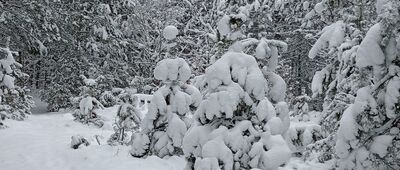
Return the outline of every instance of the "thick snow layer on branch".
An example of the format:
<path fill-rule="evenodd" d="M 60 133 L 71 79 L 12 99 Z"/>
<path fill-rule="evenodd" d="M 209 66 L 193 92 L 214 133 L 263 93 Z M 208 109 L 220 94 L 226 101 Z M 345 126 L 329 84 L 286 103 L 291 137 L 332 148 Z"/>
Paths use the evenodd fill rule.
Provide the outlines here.
<path fill-rule="evenodd" d="M 176 37 L 179 33 L 178 29 L 174 26 L 170 25 L 168 26 L 166 26 L 163 31 L 163 37 L 168 40 L 172 40 L 176 38 Z"/>
<path fill-rule="evenodd" d="M 287 86 L 285 82 L 282 77 L 277 74 L 276 74 L 273 72 L 267 71 L 267 70 L 264 66 L 263 71 L 269 85 L 268 94 L 268 96 L 274 103 L 284 101 L 284 100 L 286 96 L 286 88 Z"/>
<path fill-rule="evenodd" d="M 230 17 L 228 15 L 224 15 L 217 24 L 217 28 L 221 36 L 228 36 L 231 32 L 230 24 L 229 20 L 230 22 Z"/>
<path fill-rule="evenodd" d="M 265 146 L 266 150 L 268 151 L 264 151 L 261 157 L 261 169 L 276 169 L 281 165 L 288 161 L 290 159 L 291 155 L 291 151 L 290 149 L 281 135 L 272 135 L 265 133 L 262 136 L 261 140 Z"/>
<path fill-rule="evenodd" d="M 323 82 L 329 77 L 330 71 L 329 73 L 328 69 L 325 68 L 320 71 L 317 71 L 314 75 L 314 76 L 312 80 L 311 89 L 313 94 L 312 97 L 316 97 L 318 95 L 323 93 Z"/>
<path fill-rule="evenodd" d="M 231 150 L 227 147 L 222 139 L 218 138 L 216 138 L 216 139 L 208 141 L 204 146 L 202 152 L 202 157 L 205 158 L 215 158 L 223 162 L 224 166 L 223 165 L 224 169 L 233 169 L 233 154 Z"/>
<path fill-rule="evenodd" d="M 182 81 L 184 82 L 188 80 L 191 74 L 190 68 L 189 66 L 184 59 L 180 58 L 176 58 L 174 59 L 165 59 L 159 62 L 156 67 L 154 71 L 154 77 L 159 80 L 167 82 L 170 81 Z"/>
<path fill-rule="evenodd" d="M 345 25 L 343 21 L 337 21 L 337 22 L 330 25 L 326 27 L 321 31 L 321 35 L 320 37 L 313 46 L 309 52 L 309 53 L 308 57 L 312 59 L 316 57 L 317 55 L 322 49 L 327 48 L 331 49 L 337 47 L 342 43 L 344 42 L 345 30 Z"/>
<path fill-rule="evenodd" d="M 396 76 L 392 78 L 387 85 L 386 90 L 385 101 L 386 113 L 387 117 L 391 118 L 395 118 L 397 113 L 394 111 L 396 110 L 395 105 L 399 102 L 400 94 L 400 78 L 397 76 Z"/>
<path fill-rule="evenodd" d="M 224 55 L 212 65 L 206 69 L 206 80 L 208 85 L 210 89 L 215 90 L 218 86 L 223 85 L 228 86 L 234 82 L 231 80 L 236 80 L 240 86 L 244 87 L 244 90 L 248 93 L 255 96 L 255 98 L 260 99 L 264 97 L 267 90 L 265 86 L 266 82 L 261 71 L 258 67 L 256 60 L 251 56 L 243 53 L 237 52 L 229 52 Z"/>
<path fill-rule="evenodd" d="M 373 141 L 373 142 L 370 147 L 370 151 L 373 153 L 374 153 L 378 154 L 381 158 L 385 156 L 387 153 L 388 152 L 387 149 L 391 144 L 393 139 L 394 139 L 394 136 L 386 135 L 379 135 L 381 136 L 376 136 Z"/>
<path fill-rule="evenodd" d="M 325 11 L 328 7 L 329 6 L 325 3 L 327 2 L 326 0 L 322 0 L 322 1 L 318 3 L 314 6 L 314 10 L 320 15 L 324 14 L 323 13 L 323 11 Z"/>
<path fill-rule="evenodd" d="M 382 24 L 378 23 L 376 24 L 370 28 L 365 37 L 361 43 L 357 51 L 356 61 L 356 65 L 361 68 L 363 67 L 379 65 L 383 64 L 385 60 L 385 55 L 380 46 L 381 41 L 382 41 L 381 29 L 381 25 Z"/>
<path fill-rule="evenodd" d="M 356 116 L 362 113 L 366 109 L 371 109 L 371 113 L 376 111 L 377 104 L 375 100 L 371 94 L 371 88 L 368 86 L 362 88 L 357 91 L 357 96 L 354 103 L 349 106 L 344 112 L 342 117 L 340 121 L 340 125 L 338 131 L 338 139 L 335 146 L 336 154 L 341 158 L 345 158 L 349 156 L 349 151 L 352 146 L 352 143 L 357 140 L 359 128 L 358 122 L 357 124 L 356 120 Z"/>

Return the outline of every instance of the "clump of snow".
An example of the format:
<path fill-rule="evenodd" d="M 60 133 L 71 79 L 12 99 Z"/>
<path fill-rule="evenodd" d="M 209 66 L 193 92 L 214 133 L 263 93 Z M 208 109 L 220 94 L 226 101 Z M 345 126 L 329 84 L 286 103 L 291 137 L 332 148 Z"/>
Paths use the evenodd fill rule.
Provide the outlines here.
<path fill-rule="evenodd" d="M 378 154 L 381 158 L 384 157 L 387 153 L 387 148 L 391 145 L 392 141 L 394 138 L 394 136 L 386 135 L 379 135 L 381 136 L 376 136 L 373 141 L 370 147 L 370 152 Z"/>
<path fill-rule="evenodd" d="M 318 3 L 314 6 L 314 10 L 320 15 L 324 14 L 323 13 L 323 11 L 325 11 L 328 7 L 327 3 L 326 5 L 327 1 L 328 0 L 322 0 L 322 1 Z"/>
<path fill-rule="evenodd" d="M 190 68 L 188 64 L 181 58 L 176 58 L 174 59 L 165 59 L 159 62 L 156 67 L 154 71 L 154 77 L 157 79 L 165 82 L 170 81 L 184 81 L 188 80 L 191 74 Z"/>
<path fill-rule="evenodd" d="M 394 118 L 396 117 L 398 113 L 396 113 L 396 104 L 398 103 L 400 96 L 400 77 L 396 76 L 392 78 L 387 85 L 386 89 L 385 100 L 386 114 L 388 118 Z"/>
<path fill-rule="evenodd" d="M 326 67 L 320 71 L 317 71 L 314 75 L 313 80 L 312 78 L 311 89 L 313 94 L 312 97 L 316 97 L 318 95 L 323 93 L 323 83 L 325 80 L 325 79 L 329 78 L 330 73 L 327 68 L 329 67 Z"/>
<path fill-rule="evenodd" d="M 337 21 L 337 22 L 330 25 L 326 27 L 321 31 L 321 35 L 316 42 L 312 47 L 309 53 L 308 57 L 312 59 L 315 58 L 322 49 L 327 48 L 331 49 L 337 47 L 343 43 L 344 42 L 345 30 L 345 25 L 343 21 Z"/>
<path fill-rule="evenodd" d="M 228 15 L 224 15 L 217 24 L 217 28 L 220 34 L 220 35 L 224 36 L 228 36 L 231 32 L 230 24 L 229 20 L 230 22 L 230 17 Z"/>
<path fill-rule="evenodd" d="M 163 37 L 168 40 L 172 40 L 176 38 L 179 33 L 178 29 L 174 26 L 172 25 L 168 25 L 170 26 L 166 26 L 163 31 Z"/>
<path fill-rule="evenodd" d="M 274 72 L 278 65 L 278 59 L 279 57 L 278 52 L 278 48 L 282 49 L 283 53 L 287 51 L 287 45 L 285 42 L 277 40 L 270 40 L 263 38 L 262 38 L 259 42 L 256 48 L 256 54 L 255 56 L 259 59 L 268 58 L 268 62 L 266 67 L 269 71 Z"/>
<path fill-rule="evenodd" d="M 287 86 L 285 82 L 282 77 L 277 74 L 273 72 L 267 71 L 268 70 L 265 66 L 262 70 L 267 80 L 269 85 L 268 92 L 268 97 L 275 103 L 279 102 L 284 101 L 284 100 L 286 96 L 286 88 Z"/>
<path fill-rule="evenodd" d="M 303 4 L 302 8 L 303 6 L 303 10 L 308 10 L 310 5 L 310 2 L 308 1 L 304 1 Z"/>
<path fill-rule="evenodd" d="M 382 40 L 381 29 L 381 25 L 379 22 L 370 28 L 357 51 L 356 63 L 358 67 L 362 68 L 363 67 L 379 65 L 383 64 L 385 60 L 385 55 L 380 46 Z"/>
<path fill-rule="evenodd" d="M 75 135 L 71 137 L 71 148 L 76 149 L 78 149 L 80 145 L 85 144 L 83 145 L 88 146 L 90 143 L 86 140 L 88 139 L 86 139 L 80 135 Z"/>

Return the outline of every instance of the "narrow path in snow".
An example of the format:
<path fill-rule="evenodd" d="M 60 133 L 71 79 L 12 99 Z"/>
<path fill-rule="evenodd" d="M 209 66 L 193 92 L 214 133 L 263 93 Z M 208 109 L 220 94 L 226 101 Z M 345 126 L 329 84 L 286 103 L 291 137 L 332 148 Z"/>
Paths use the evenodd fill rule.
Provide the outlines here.
<path fill-rule="evenodd" d="M 26 121 L 6 121 L 9 128 L 0 130 L 0 170 L 23 170 L 27 169 L 32 170 L 54 169 L 61 170 L 106 170 L 110 169 L 121 170 L 127 169 L 154 170 L 176 170 L 183 169 L 185 162 L 183 158 L 173 157 L 165 160 L 155 157 L 149 157 L 146 159 L 137 159 L 130 156 L 128 152 L 129 146 L 116 146 L 112 147 L 106 144 L 107 139 L 113 131 L 109 125 L 102 129 L 81 124 L 73 121 L 71 114 L 67 113 L 63 114 L 50 114 L 31 115 Z M 91 145 L 87 147 L 83 146 L 76 150 L 70 148 L 71 135 L 79 134 L 88 139 Z M 101 111 L 104 116 L 109 119 L 106 123 L 111 124 L 111 118 L 116 108 L 114 107 Z M 98 145 L 93 135 L 100 135 L 101 145 Z"/>

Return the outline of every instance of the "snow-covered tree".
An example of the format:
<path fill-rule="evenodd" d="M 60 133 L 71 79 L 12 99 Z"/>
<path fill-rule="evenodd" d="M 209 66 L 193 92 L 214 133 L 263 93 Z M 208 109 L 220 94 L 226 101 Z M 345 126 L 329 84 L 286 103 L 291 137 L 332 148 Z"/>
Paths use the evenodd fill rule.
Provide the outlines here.
<path fill-rule="evenodd" d="M 230 49 L 230 51 L 223 55 L 210 66 L 206 70 L 203 83 L 207 87 L 205 96 L 195 114 L 195 125 L 191 127 L 183 140 L 183 151 L 188 162 L 187 169 L 248 169 L 252 168 L 271 169 L 277 168 L 286 162 L 291 157 L 291 152 L 282 135 L 289 128 L 287 103 L 278 101 L 282 99 L 281 92 L 274 91 L 270 90 L 277 87 L 275 83 L 276 79 L 271 79 L 267 80 L 258 65 L 254 57 L 246 54 L 242 52 L 244 46 L 241 42 L 237 42 Z M 257 41 L 262 44 L 260 48 L 269 47 L 266 40 Z M 271 55 L 271 53 L 263 53 L 259 51 L 259 55 Z M 271 101 L 279 103 L 274 106 Z"/>
<path fill-rule="evenodd" d="M 199 104 L 202 98 L 200 93 L 197 88 L 186 83 L 191 75 L 190 66 L 181 58 L 177 58 L 173 59 L 164 59 L 158 63 L 154 71 L 154 77 L 158 80 L 165 84 L 154 93 L 146 115 L 142 123 L 141 132 L 132 135 L 132 148 L 130 152 L 133 157 L 141 157 L 149 155 L 155 155 L 161 157 L 172 155 L 178 155 L 182 154 L 182 140 L 187 130 L 191 126 L 192 122 L 191 120 L 192 112 Z"/>
<path fill-rule="evenodd" d="M 400 25 L 400 2 L 395 0 L 378 0 L 376 4 L 376 12 L 378 15 L 378 22 L 371 27 L 362 41 L 356 53 L 356 64 L 362 71 L 367 72 L 372 81 L 366 86 L 359 89 L 354 101 L 344 112 L 340 122 L 335 149 L 336 153 L 339 158 L 337 165 L 339 169 L 396 169 L 400 168 L 398 153 L 400 149 L 399 126 L 400 114 L 400 54 L 399 38 L 400 34 L 398 29 Z M 367 71 L 372 68 L 372 72 Z"/>
<path fill-rule="evenodd" d="M 10 49 L 10 45 L 11 41 L 10 37 L 7 37 L 5 47 L 0 47 L 0 78 L 1 76 L 0 85 L 0 119 L 4 120 L 5 118 L 17 120 L 23 120 L 31 113 L 31 109 L 34 105 L 32 97 L 27 94 L 30 91 L 24 86 L 20 87 L 19 85 L 25 85 L 23 80 L 30 76 L 21 71 L 22 65 L 15 60 L 14 56 L 18 56 L 19 53 Z"/>
<path fill-rule="evenodd" d="M 341 19 L 323 28 L 317 35 L 318 37 L 315 43 L 309 51 L 308 57 L 312 59 L 320 60 L 319 57 L 323 58 L 328 61 L 326 66 L 315 73 L 311 85 L 311 89 L 313 94 L 312 98 L 319 98 L 323 99 L 323 108 L 319 124 L 321 125 L 324 136 L 324 138 L 309 146 L 305 155 L 308 159 L 316 159 L 321 162 L 334 158 L 334 143 L 336 132 L 339 126 L 339 121 L 342 116 L 344 111 L 350 103 L 354 102 L 357 90 L 366 85 L 369 81 L 367 75 L 356 66 L 356 53 L 363 36 L 364 26 L 369 25 L 370 21 L 363 21 L 362 24 L 358 21 L 363 14 L 370 15 L 370 13 L 360 12 L 359 6 L 352 6 L 347 3 L 331 3 L 323 0 L 315 5 L 314 10 L 321 17 L 329 19 L 329 15 Z M 362 4 L 365 8 L 369 8 L 371 4 Z M 338 15 L 332 15 L 332 10 L 338 12 Z M 328 15 L 325 12 L 331 13 Z"/>
<path fill-rule="evenodd" d="M 129 141 L 127 132 L 133 132 L 138 130 L 141 122 L 141 114 L 139 110 L 135 106 L 138 100 L 136 96 L 134 97 L 128 94 L 124 94 L 121 98 L 123 103 L 119 106 L 115 120 L 114 129 L 115 133 L 111 135 L 110 140 L 109 138 L 108 142 L 110 145 L 121 144 L 127 144 Z"/>

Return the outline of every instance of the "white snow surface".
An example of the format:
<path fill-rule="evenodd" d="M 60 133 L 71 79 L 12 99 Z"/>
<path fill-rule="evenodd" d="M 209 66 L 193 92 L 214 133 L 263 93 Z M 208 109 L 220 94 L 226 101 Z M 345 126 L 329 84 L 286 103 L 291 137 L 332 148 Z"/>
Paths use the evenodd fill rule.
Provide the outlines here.
<path fill-rule="evenodd" d="M 114 107 L 103 110 L 98 110 L 98 113 L 106 119 L 105 125 L 102 129 L 85 125 L 74 121 L 71 113 L 50 113 L 30 116 L 26 121 L 16 121 L 8 120 L 7 124 L 10 128 L 0 130 L 0 169 L 9 170 L 41 170 L 46 169 L 69 170 L 107 170 L 111 169 L 118 170 L 130 170 L 134 169 L 147 170 L 179 170 L 184 168 L 185 164 L 184 158 L 174 156 L 166 159 L 161 159 L 154 156 L 150 156 L 145 159 L 132 158 L 129 153 L 130 146 L 109 146 L 106 141 L 114 131 L 111 128 L 118 107 Z M 90 142 L 90 146 L 81 146 L 75 150 L 70 148 L 71 136 L 78 134 L 86 138 Z M 101 145 L 97 145 L 94 135 L 99 135 Z"/>

